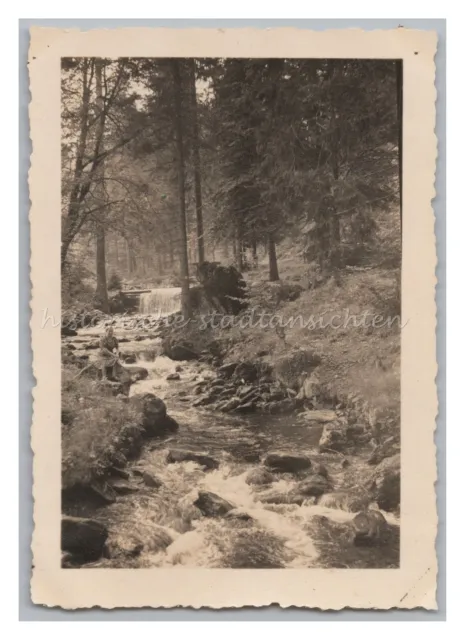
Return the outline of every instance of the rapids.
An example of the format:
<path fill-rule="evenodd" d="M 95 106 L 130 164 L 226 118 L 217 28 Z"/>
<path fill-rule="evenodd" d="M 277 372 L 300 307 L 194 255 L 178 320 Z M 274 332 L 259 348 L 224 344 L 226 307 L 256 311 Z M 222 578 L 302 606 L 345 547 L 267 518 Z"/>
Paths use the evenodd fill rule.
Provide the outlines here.
<path fill-rule="evenodd" d="M 93 515 L 108 526 L 111 540 L 126 550 L 143 545 L 143 551 L 132 559 L 128 555 L 103 560 L 88 566 L 115 567 L 206 567 L 241 568 L 366 567 L 389 568 L 398 565 L 398 541 L 387 548 L 355 548 L 349 538 L 349 523 L 355 515 L 346 510 L 319 506 L 312 497 L 300 504 L 277 504 L 264 501 L 271 493 L 287 494 L 300 478 L 280 473 L 270 487 L 256 487 L 246 483 L 247 472 L 260 464 L 259 459 L 269 451 L 283 449 L 315 457 L 327 467 L 335 490 L 344 489 L 344 474 L 340 456 L 316 453 L 322 427 L 308 427 L 303 416 L 280 416 L 266 415 L 234 416 L 192 407 L 189 393 L 197 381 L 214 377 L 212 371 L 198 363 L 176 362 L 159 355 L 148 361 L 144 354 L 145 343 L 153 351 L 159 341 L 153 339 L 121 344 L 122 351 L 138 350 L 139 354 L 136 364 L 149 370 L 149 377 L 132 385 L 130 393 L 152 392 L 166 402 L 169 412 L 180 424 L 179 432 L 164 440 L 149 440 L 140 458 L 131 465 L 154 475 L 164 483 L 158 490 L 140 484 L 138 492 L 119 497 L 115 503 L 100 509 Z M 248 520 L 235 517 L 206 518 L 193 504 L 200 490 L 213 492 L 236 506 L 240 515 L 248 514 Z M 192 461 L 167 465 L 166 456 L 170 447 L 206 453 L 219 461 L 219 469 L 206 471 Z M 166 376 L 181 365 L 180 381 L 167 381 Z M 398 530 L 398 521 L 390 514 L 383 515 Z M 80 336 L 95 337 L 95 330 L 79 331 Z M 117 338 L 122 334 L 115 328 Z M 350 462 L 356 468 L 357 460 Z"/>

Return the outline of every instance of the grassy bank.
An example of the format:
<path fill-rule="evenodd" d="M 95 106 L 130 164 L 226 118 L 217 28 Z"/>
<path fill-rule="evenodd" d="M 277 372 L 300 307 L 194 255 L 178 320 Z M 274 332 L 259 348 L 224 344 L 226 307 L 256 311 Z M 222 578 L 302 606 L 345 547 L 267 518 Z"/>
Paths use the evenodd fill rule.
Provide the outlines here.
<path fill-rule="evenodd" d="M 364 409 L 367 418 L 388 434 L 398 436 L 400 421 L 400 298 L 398 271 L 390 269 L 344 270 L 337 283 L 334 278 L 314 288 L 308 288 L 308 275 L 302 276 L 302 262 L 292 257 L 280 259 L 281 284 L 267 282 L 266 264 L 246 275 L 250 293 L 250 307 L 258 313 L 263 310 L 288 323 L 283 332 L 277 331 L 275 326 L 236 326 L 216 330 L 215 337 L 225 349 L 228 359 L 258 359 L 270 364 L 276 369 L 282 359 L 299 350 L 307 350 L 321 357 L 321 362 L 316 371 L 319 384 L 332 395 L 342 398 L 355 398 Z M 302 292 L 295 301 L 277 301 L 276 291 L 285 283 L 302 286 Z"/>
<path fill-rule="evenodd" d="M 140 412 L 134 405 L 118 397 L 112 396 L 110 391 L 97 382 L 83 377 L 75 378 L 80 371 L 72 367 L 64 367 L 62 371 L 62 488 L 67 489 L 77 484 L 86 485 L 99 480 L 112 465 L 123 467 L 127 457 L 142 438 L 143 428 Z"/>

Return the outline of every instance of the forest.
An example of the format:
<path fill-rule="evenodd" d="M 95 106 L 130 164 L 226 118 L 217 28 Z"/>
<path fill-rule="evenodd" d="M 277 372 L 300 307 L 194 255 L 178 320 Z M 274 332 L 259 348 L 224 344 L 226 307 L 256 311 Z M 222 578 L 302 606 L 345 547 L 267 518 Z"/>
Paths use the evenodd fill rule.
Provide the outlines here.
<path fill-rule="evenodd" d="M 267 256 L 269 281 L 279 281 L 280 269 L 277 248 L 284 242 L 294 247 L 303 269 L 316 274 L 319 283 L 347 266 L 363 265 L 377 254 L 378 262 L 387 260 L 393 268 L 400 265 L 400 236 L 380 253 L 378 230 L 383 213 L 394 208 L 400 212 L 402 70 L 400 62 L 388 60 L 262 59 L 130 59 L 70 58 L 62 60 L 62 241 L 61 258 L 64 306 L 80 299 L 108 313 L 108 291 L 130 285 L 154 287 L 157 283 L 175 283 L 183 286 L 183 310 L 188 313 L 188 289 L 197 265 L 207 260 L 234 263 L 241 273 L 257 265 L 259 257 Z"/>
<path fill-rule="evenodd" d="M 400 561 L 400 381 L 402 189 L 402 61 L 382 59 L 276 59 L 62 58 L 62 315 L 79 320 L 74 326 L 61 325 L 62 383 L 62 567 L 140 568 L 184 566 L 236 568 L 396 568 Z"/>

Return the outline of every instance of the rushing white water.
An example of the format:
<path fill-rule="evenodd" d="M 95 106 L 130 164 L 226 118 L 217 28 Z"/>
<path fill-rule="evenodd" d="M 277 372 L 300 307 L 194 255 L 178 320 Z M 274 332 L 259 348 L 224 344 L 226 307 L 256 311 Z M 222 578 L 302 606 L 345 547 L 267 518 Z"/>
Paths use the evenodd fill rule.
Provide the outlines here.
<path fill-rule="evenodd" d="M 140 301 L 139 312 L 145 314 L 156 314 L 160 317 L 164 317 L 173 313 L 180 311 L 181 305 L 180 301 L 181 295 L 181 289 L 172 287 L 168 288 L 162 288 L 154 289 L 148 293 L 141 294 Z"/>
<path fill-rule="evenodd" d="M 165 395 L 166 390 L 171 388 L 173 383 L 166 380 L 167 375 L 175 372 L 175 366 L 172 360 L 165 356 L 158 355 L 155 361 L 148 361 L 143 358 L 139 359 L 136 364 L 148 370 L 149 376 L 144 380 L 140 380 L 135 384 L 132 385 L 129 393 L 130 396 L 142 393 L 154 393 L 163 399 Z"/>
<path fill-rule="evenodd" d="M 302 528 L 305 519 L 302 515 L 302 511 L 295 505 L 292 509 L 292 513 L 280 513 L 270 510 L 269 505 L 264 506 L 250 485 L 246 483 L 247 472 L 234 476 L 231 469 L 226 466 L 205 476 L 205 485 L 207 489 L 219 495 L 236 504 L 253 518 L 257 524 L 265 530 L 286 541 L 284 545 L 296 555 L 293 566 L 306 566 L 309 559 L 314 559 L 319 555 L 312 541 Z M 273 489 L 278 491 L 283 490 L 289 490 L 289 482 L 282 480 L 275 483 Z"/>

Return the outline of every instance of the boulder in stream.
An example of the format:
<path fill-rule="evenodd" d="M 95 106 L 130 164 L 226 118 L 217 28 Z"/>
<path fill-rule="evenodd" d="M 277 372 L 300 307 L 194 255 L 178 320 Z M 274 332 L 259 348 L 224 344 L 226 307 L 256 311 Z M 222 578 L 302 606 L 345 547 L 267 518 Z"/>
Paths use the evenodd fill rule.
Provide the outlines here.
<path fill-rule="evenodd" d="M 172 416 L 168 415 L 167 415 L 164 420 L 163 425 L 163 433 L 175 433 L 179 428 L 179 424 Z"/>
<path fill-rule="evenodd" d="M 109 483 L 113 490 L 119 495 L 126 495 L 138 492 L 140 489 L 129 481 L 121 478 L 122 479 L 112 479 Z"/>
<path fill-rule="evenodd" d="M 79 518 L 68 516 L 63 516 L 61 523 L 61 547 L 62 551 L 70 553 L 77 563 L 93 562 L 101 558 L 104 551 L 104 547 L 108 536 L 108 530 L 103 524 L 95 520 L 86 518 Z"/>
<path fill-rule="evenodd" d="M 325 465 L 322 464 L 318 462 L 312 461 L 312 474 L 315 474 L 323 477 L 324 478 L 328 479 L 328 471 Z"/>
<path fill-rule="evenodd" d="M 320 497 L 318 504 L 323 507 L 337 509 L 347 511 L 354 513 L 365 510 L 368 507 L 370 500 L 368 496 L 360 496 L 344 491 L 338 491 L 334 492 L 326 493 Z"/>
<path fill-rule="evenodd" d="M 147 435 L 151 437 L 159 436 L 175 432 L 179 427 L 178 423 L 171 417 L 167 415 L 165 403 L 159 398 L 153 394 L 149 393 L 136 394 L 131 397 L 131 401 L 135 406 L 139 408 L 142 414 L 142 424 L 145 429 Z"/>
<path fill-rule="evenodd" d="M 248 485 L 256 485 L 261 486 L 271 484 L 275 479 L 271 472 L 266 469 L 262 467 L 258 467 L 252 469 L 248 472 L 245 480 Z"/>
<path fill-rule="evenodd" d="M 144 482 L 146 486 L 153 488 L 160 488 L 163 484 L 163 482 L 156 476 L 146 471 L 143 471 L 142 476 L 143 482 Z"/>
<path fill-rule="evenodd" d="M 254 382 L 258 379 L 259 375 L 259 369 L 255 363 L 251 362 L 239 362 L 236 367 L 234 373 L 234 377 L 245 382 Z"/>
<path fill-rule="evenodd" d="M 168 453 L 166 460 L 167 463 L 176 463 L 188 461 L 192 461 L 207 469 L 217 469 L 219 466 L 219 462 L 207 454 L 195 452 L 187 450 L 175 449 L 171 449 Z"/>
<path fill-rule="evenodd" d="M 320 475 L 315 474 L 307 478 L 298 484 L 297 488 L 297 492 L 305 496 L 313 496 L 317 497 L 323 494 L 328 491 L 329 487 L 329 483 L 327 479 Z"/>
<path fill-rule="evenodd" d="M 216 388 L 223 389 L 226 383 L 226 381 L 221 379 L 222 378 L 218 378 L 208 384 L 210 385 L 208 385 L 210 389 Z"/>
<path fill-rule="evenodd" d="M 299 402 L 296 398 L 286 398 L 281 400 L 272 402 L 268 402 L 264 403 L 263 408 L 264 412 L 277 415 L 280 414 L 291 414 L 298 408 L 300 400 Z"/>
<path fill-rule="evenodd" d="M 271 492 L 260 495 L 260 501 L 264 504 L 278 505 L 295 504 L 301 506 L 306 498 L 305 496 L 295 491 L 282 492 L 276 491 L 271 491 Z"/>
<path fill-rule="evenodd" d="M 236 413 L 245 414 L 251 413 L 255 412 L 257 407 L 256 403 L 252 401 L 248 401 L 241 404 L 235 409 Z"/>
<path fill-rule="evenodd" d="M 227 363 L 219 367 L 218 372 L 219 375 L 224 377 L 227 378 L 231 378 L 236 370 L 237 365 L 236 361 L 231 363 Z"/>
<path fill-rule="evenodd" d="M 198 508 L 204 516 L 211 517 L 223 516 L 234 509 L 236 506 L 212 492 L 206 491 L 199 491 L 198 497 L 195 501 L 194 506 Z"/>
<path fill-rule="evenodd" d="M 74 337 L 78 335 L 77 331 L 66 326 L 62 326 L 61 329 L 61 336 L 64 337 Z"/>
<path fill-rule="evenodd" d="M 234 458 L 243 462 L 252 463 L 252 464 L 260 462 L 261 455 L 259 450 L 251 448 L 246 445 L 246 446 L 239 444 L 229 448 L 229 454 Z"/>
<path fill-rule="evenodd" d="M 391 512 L 397 510 L 400 504 L 400 454 L 395 455 L 384 459 L 374 470 L 371 480 L 371 494 L 380 509 Z"/>
<path fill-rule="evenodd" d="M 312 422 L 327 423 L 336 421 L 338 417 L 336 412 L 334 410 L 326 409 L 321 409 L 319 410 L 309 410 L 305 411 L 305 418 Z"/>
<path fill-rule="evenodd" d="M 120 479 L 129 480 L 130 478 L 130 473 L 124 469 L 114 466 L 109 469 L 109 473 L 113 476 L 115 476 Z"/>
<path fill-rule="evenodd" d="M 235 508 L 227 512 L 225 516 L 226 519 L 240 521 L 249 522 L 253 520 L 252 516 L 246 511 L 240 508 Z"/>
<path fill-rule="evenodd" d="M 139 380 L 145 380 L 148 376 L 148 371 L 146 368 L 138 366 L 130 366 L 125 368 L 131 379 L 131 382 L 135 382 Z"/>
<path fill-rule="evenodd" d="M 220 404 L 217 408 L 219 411 L 226 412 L 232 411 L 236 409 L 241 403 L 240 399 L 235 396 L 233 396 L 233 397 Z"/>
<path fill-rule="evenodd" d="M 243 399 L 248 396 L 251 392 L 255 390 L 254 386 L 249 384 L 250 385 L 243 385 L 238 388 L 236 394 L 239 398 Z"/>
<path fill-rule="evenodd" d="M 89 484 L 83 484 L 77 483 L 63 488 L 62 493 L 62 504 L 71 505 L 84 503 L 92 508 L 99 508 L 106 505 L 113 504 L 116 500 L 116 493 L 110 485 L 102 481 L 95 481 Z"/>
<path fill-rule="evenodd" d="M 86 349 L 91 350 L 98 349 L 100 348 L 100 344 L 99 340 L 95 340 L 87 343 L 83 344 L 83 348 Z"/>
<path fill-rule="evenodd" d="M 325 424 L 319 443 L 319 448 L 320 452 L 325 452 L 327 453 L 344 451 L 348 447 L 347 429 L 337 423 L 332 422 Z"/>
<path fill-rule="evenodd" d="M 197 398 L 192 402 L 192 406 L 194 407 L 198 407 L 210 404 L 213 402 L 213 398 L 211 396 L 207 395 L 201 395 L 203 396 Z"/>
<path fill-rule="evenodd" d="M 389 530 L 389 526 L 385 518 L 379 511 L 370 510 L 358 513 L 351 522 L 354 536 L 353 541 L 355 546 L 370 546 L 384 542 L 386 534 Z"/>
<path fill-rule="evenodd" d="M 176 341 L 171 338 L 166 338 L 162 343 L 162 353 L 171 359 L 177 361 L 186 361 L 199 359 L 199 354 L 191 343 L 184 341 Z"/>
<path fill-rule="evenodd" d="M 283 472 L 294 473 L 305 470 L 310 469 L 312 465 L 311 460 L 306 456 L 302 454 L 298 454 L 281 452 L 273 452 L 275 453 L 270 453 L 265 457 L 264 462 L 265 466 L 276 472 Z"/>
<path fill-rule="evenodd" d="M 175 381 L 180 380 L 180 374 L 176 372 L 170 374 L 168 374 L 166 378 L 167 381 Z"/>

